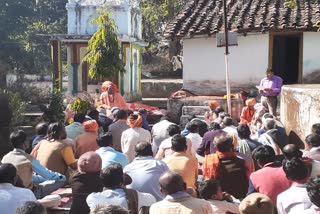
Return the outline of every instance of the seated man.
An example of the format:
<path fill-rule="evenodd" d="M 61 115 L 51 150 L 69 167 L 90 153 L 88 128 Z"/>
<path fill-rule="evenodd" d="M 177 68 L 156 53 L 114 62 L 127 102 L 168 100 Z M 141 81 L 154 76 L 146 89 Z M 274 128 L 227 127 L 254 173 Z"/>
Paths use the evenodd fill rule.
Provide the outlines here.
<path fill-rule="evenodd" d="M 182 177 L 178 174 L 171 171 L 168 171 L 162 175 L 159 180 L 161 191 L 166 196 L 164 200 L 158 202 L 152 205 L 150 209 L 150 214 L 167 214 L 171 213 L 196 214 L 212 214 L 213 212 L 210 203 L 202 199 L 198 199 L 191 196 L 186 192 L 186 185 Z"/>
<path fill-rule="evenodd" d="M 90 151 L 94 151 L 98 149 L 99 147 L 97 144 L 96 140 L 98 135 L 98 129 L 99 127 L 97 122 L 93 119 L 94 120 L 89 120 L 84 122 L 83 125 L 85 132 L 81 134 L 76 138 L 75 145 L 76 147 L 75 158 L 78 158 L 83 154 Z"/>
<path fill-rule="evenodd" d="M 98 205 L 102 204 L 106 204 L 119 205 L 129 210 L 138 209 L 134 211 L 137 211 L 143 207 L 148 207 L 152 205 L 152 204 L 156 202 L 155 198 L 150 194 L 146 193 L 142 193 L 134 190 L 125 189 L 124 174 L 122 168 L 120 164 L 112 164 L 102 170 L 100 176 L 104 185 L 105 189 L 103 192 L 95 193 L 91 193 L 87 198 L 87 203 L 91 211 L 95 209 Z M 137 196 L 137 200 L 134 199 L 132 199 Z M 132 195 L 136 195 L 133 198 Z M 128 201 L 131 202 L 128 205 Z"/>
<path fill-rule="evenodd" d="M 223 133 L 218 136 L 214 137 L 214 144 L 216 148 L 216 153 L 207 155 L 203 163 L 203 173 L 204 179 L 217 179 L 221 181 L 222 190 L 231 194 L 239 199 L 244 198 L 247 192 L 248 188 L 248 184 L 247 169 L 245 165 L 245 161 L 241 158 L 237 157 L 233 150 L 233 138 L 228 134 Z"/>
<path fill-rule="evenodd" d="M 167 130 L 169 135 L 169 137 L 162 141 L 159 147 L 159 149 L 155 157 L 157 159 L 162 159 L 171 155 L 175 152 L 171 150 L 172 144 L 172 137 L 175 135 L 181 133 L 180 128 L 179 126 L 175 124 L 170 124 L 172 125 L 169 125 Z M 188 141 L 187 139 L 187 153 L 191 155 L 192 154 L 191 152 L 192 148 L 191 141 Z"/>
<path fill-rule="evenodd" d="M 7 163 L 3 164 L 0 164 L 0 196 L 1 194 L 0 207 L 1 213 L 6 214 L 16 214 L 16 212 L 17 208 L 21 206 L 24 202 L 29 201 L 36 201 L 36 199 L 34 195 L 31 190 L 23 188 L 16 187 L 13 185 L 17 177 L 17 171 L 15 167 L 11 164 Z"/>
<path fill-rule="evenodd" d="M 177 134 L 173 136 L 172 141 L 172 145 L 171 149 L 175 152 L 170 156 L 162 160 L 167 164 L 167 165 L 170 170 L 175 172 L 181 175 L 186 183 L 187 187 L 189 187 L 195 190 L 196 188 L 196 183 L 198 175 L 198 164 L 197 159 L 193 156 L 186 153 L 187 149 L 187 142 L 185 137 L 179 134 Z"/>
<path fill-rule="evenodd" d="M 102 160 L 102 168 L 104 168 L 110 165 L 110 164 L 117 163 L 121 164 L 122 167 L 125 167 L 129 162 L 127 156 L 120 152 L 116 151 L 113 147 L 113 137 L 111 133 L 109 132 L 108 132 L 98 137 L 97 142 L 100 148 L 97 150 L 96 151 L 100 156 Z"/>
<path fill-rule="evenodd" d="M 298 146 L 294 144 L 287 144 L 283 149 L 283 153 L 286 160 L 290 160 L 294 158 L 300 158 L 304 161 L 308 168 L 310 174 L 308 175 L 311 177 L 315 176 L 320 175 L 320 162 L 314 160 L 306 157 L 302 158 L 303 152 L 301 151 L 300 150 Z"/>
<path fill-rule="evenodd" d="M 82 124 L 85 120 L 85 114 L 76 113 L 73 118 L 74 122 L 71 124 L 66 126 L 65 129 L 67 137 L 75 141 L 77 137 L 85 131 L 82 125 Z"/>
<path fill-rule="evenodd" d="M 277 196 L 282 192 L 286 190 L 291 187 L 292 181 L 288 180 L 286 176 L 282 166 L 280 162 L 276 162 L 276 157 L 273 147 L 264 145 L 260 146 L 253 151 L 253 158 L 257 163 L 260 169 L 252 173 L 250 176 L 248 195 L 254 192 L 258 192 L 263 194 L 269 197 L 272 201 L 275 206 L 277 202 Z"/>
<path fill-rule="evenodd" d="M 22 180 L 25 187 L 33 191 L 37 198 L 41 198 L 47 195 L 61 187 L 65 184 L 66 177 L 56 172 L 52 172 L 45 167 L 40 164 L 40 162 L 30 155 L 25 152 L 25 151 L 29 146 L 26 140 L 26 134 L 23 130 L 19 130 L 14 132 L 10 136 L 10 140 L 14 148 L 14 150 L 5 155 L 2 160 L 2 163 L 10 163 L 14 165 L 17 169 L 17 173 Z"/>
<path fill-rule="evenodd" d="M 312 178 L 308 181 L 307 185 L 306 189 L 307 188 L 308 195 L 310 200 L 313 204 L 309 209 L 304 211 L 304 214 L 313 214 L 320 213 L 320 175 L 317 176 Z"/>
<path fill-rule="evenodd" d="M 203 182 L 199 184 L 199 191 L 200 197 L 210 202 L 214 212 L 214 214 L 221 214 L 230 213 L 230 212 L 235 214 L 240 212 L 238 210 L 240 201 L 236 199 L 231 195 L 225 192 L 222 192 L 222 189 L 219 181 L 217 180 L 211 179 L 209 180 L 203 181 Z"/>
<path fill-rule="evenodd" d="M 288 161 L 284 161 L 283 168 L 286 174 L 287 178 L 293 182 L 293 184 L 290 188 L 283 192 L 278 195 L 277 200 L 277 206 L 278 214 L 304 213 L 305 210 L 310 208 L 313 205 L 308 196 L 306 188 L 306 184 L 309 177 L 309 172 L 307 167 L 305 163 L 300 159 L 294 158 Z"/>
<path fill-rule="evenodd" d="M 306 144 L 306 150 L 303 155 L 305 157 L 307 157 L 317 161 L 320 162 L 320 135 L 318 134 L 312 133 L 307 136 L 305 140 Z"/>
<path fill-rule="evenodd" d="M 124 172 L 128 174 L 132 179 L 132 183 L 128 187 L 135 190 L 152 194 L 158 201 L 163 199 L 164 195 L 160 191 L 159 183 L 159 179 L 162 174 L 168 170 L 167 165 L 163 161 L 153 158 L 152 145 L 146 142 L 143 142 L 136 145 L 135 149 L 136 153 L 136 158 L 128 165 L 124 168 Z"/>

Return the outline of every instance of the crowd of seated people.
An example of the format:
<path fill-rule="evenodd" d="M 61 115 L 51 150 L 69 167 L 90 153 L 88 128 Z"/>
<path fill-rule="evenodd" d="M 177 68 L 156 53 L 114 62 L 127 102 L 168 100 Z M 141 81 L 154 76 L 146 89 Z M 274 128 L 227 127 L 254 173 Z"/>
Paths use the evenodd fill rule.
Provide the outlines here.
<path fill-rule="evenodd" d="M 206 120 L 191 118 L 185 128 L 172 122 L 165 116 L 150 129 L 146 120 L 146 111 L 142 109 L 136 112 L 114 106 L 106 111 L 101 106 L 98 110 L 90 110 L 87 115 L 74 113 L 71 122 L 40 123 L 36 128 L 36 134 L 30 143 L 25 132 L 21 130 L 13 131 L 9 137 L 14 149 L 2 158 L 0 166 L 0 213 L 10 214 L 45 213 L 48 206 L 42 199 L 61 187 L 70 187 L 72 191 L 72 203 L 69 213 L 74 214 L 126 213 L 161 214 L 180 213 L 189 214 L 238 214 L 311 214 L 320 213 L 320 124 L 310 124 L 310 134 L 306 137 L 304 150 L 289 141 L 284 129 L 276 118 L 269 114 L 251 99 L 244 110 L 239 123 L 221 108 L 216 101 L 211 103 L 211 111 L 206 114 Z"/>

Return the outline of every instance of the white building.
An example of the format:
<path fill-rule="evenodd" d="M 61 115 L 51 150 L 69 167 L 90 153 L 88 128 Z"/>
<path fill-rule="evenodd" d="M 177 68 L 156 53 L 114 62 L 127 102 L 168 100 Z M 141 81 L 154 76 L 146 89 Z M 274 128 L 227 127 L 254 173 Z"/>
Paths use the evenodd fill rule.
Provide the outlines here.
<path fill-rule="evenodd" d="M 57 35 L 52 41 L 52 47 L 57 53 L 53 55 L 53 62 L 56 62 L 56 70 L 59 71 L 59 57 L 54 61 L 54 56 L 59 54 L 59 50 L 60 42 L 67 46 L 68 58 L 68 77 L 69 81 L 68 88 L 68 92 L 74 94 L 83 91 L 87 91 L 90 80 L 88 78 L 88 65 L 82 61 L 87 52 L 87 47 L 88 41 L 97 29 L 97 25 L 90 23 L 99 16 L 99 9 L 105 9 L 111 12 L 111 16 L 115 21 L 115 23 L 118 27 L 118 36 L 121 46 L 121 57 L 125 67 L 126 71 L 123 75 L 117 75 L 111 80 L 118 85 L 121 92 L 128 101 L 138 99 L 141 95 L 141 65 L 142 61 L 141 50 L 145 44 L 142 40 L 142 16 L 140 11 L 139 4 L 134 1 L 126 0 L 69 0 L 66 6 L 68 13 L 68 35 Z M 60 76 L 56 74 L 56 77 Z"/>
<path fill-rule="evenodd" d="M 284 0 L 229 0 L 227 5 L 228 11 L 228 22 L 229 30 L 238 33 L 238 46 L 230 47 L 229 59 L 231 92 L 237 92 L 243 89 L 249 89 L 259 84 L 260 80 L 264 77 L 266 68 L 271 67 L 275 73 L 283 78 L 284 84 L 305 83 L 320 83 L 320 33 L 316 32 L 317 27 L 320 23 L 320 7 L 315 1 L 307 0 L 299 0 L 295 8 L 288 8 L 284 6 Z M 181 39 L 183 43 L 183 88 L 200 95 L 220 95 L 226 93 L 225 80 L 225 73 L 224 48 L 216 48 L 216 33 L 223 31 L 223 21 L 222 0 L 189 0 L 183 8 L 167 26 L 164 34 L 167 39 Z"/>

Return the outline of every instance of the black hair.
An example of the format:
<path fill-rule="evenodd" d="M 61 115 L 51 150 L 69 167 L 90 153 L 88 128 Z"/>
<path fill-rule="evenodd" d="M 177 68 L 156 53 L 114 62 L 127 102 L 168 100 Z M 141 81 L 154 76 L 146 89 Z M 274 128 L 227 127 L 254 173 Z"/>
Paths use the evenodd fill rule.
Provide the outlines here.
<path fill-rule="evenodd" d="M 186 129 L 191 133 L 198 133 L 199 131 L 199 129 L 198 124 L 194 121 L 189 122 L 186 126 Z"/>
<path fill-rule="evenodd" d="M 269 130 L 277 128 L 276 127 L 276 121 L 275 120 L 270 118 L 266 118 L 266 119 L 263 125 L 264 125 L 265 130 Z"/>
<path fill-rule="evenodd" d="M 219 114 L 222 112 L 225 112 L 223 108 L 223 107 L 220 106 L 218 107 L 214 110 L 214 112 L 217 118 L 218 116 L 219 118 Z"/>
<path fill-rule="evenodd" d="M 37 135 L 41 135 L 45 136 L 47 134 L 48 124 L 46 123 L 40 123 L 35 127 L 36 133 Z"/>
<path fill-rule="evenodd" d="M 169 136 L 172 136 L 176 134 L 179 134 L 181 131 L 179 126 L 175 124 L 170 124 L 172 125 L 169 125 L 167 129 Z"/>
<path fill-rule="evenodd" d="M 222 133 L 214 138 L 214 144 L 218 151 L 221 152 L 229 152 L 233 147 L 233 140 L 232 136 L 228 135 L 229 134 Z"/>
<path fill-rule="evenodd" d="M 54 122 L 56 123 L 52 123 L 48 126 L 47 135 L 48 140 L 53 140 L 51 139 L 58 140 L 64 135 L 65 135 L 65 128 L 63 124 L 64 123 L 58 122 Z"/>
<path fill-rule="evenodd" d="M 117 119 L 127 119 L 128 115 L 128 112 L 127 111 L 123 109 L 120 109 L 116 112 L 115 117 Z"/>
<path fill-rule="evenodd" d="M 196 124 L 197 124 L 198 128 L 198 132 L 201 137 L 203 137 L 206 132 L 208 131 L 208 127 L 207 123 L 197 118 L 197 119 L 192 120 L 194 121 L 190 121 Z"/>
<path fill-rule="evenodd" d="M 211 130 L 220 130 L 221 128 L 220 124 L 216 122 L 212 122 L 209 126 L 208 129 Z"/>
<path fill-rule="evenodd" d="M 251 134 L 249 126 L 246 124 L 240 124 L 237 128 L 238 135 L 240 139 L 248 139 L 250 138 L 250 134 Z"/>
<path fill-rule="evenodd" d="M 167 194 L 169 194 L 169 195 L 177 192 L 186 190 L 186 185 L 181 175 L 175 172 L 170 171 L 166 171 L 160 178 L 159 181 L 161 189 Z M 167 181 L 168 182 L 161 182 L 162 176 L 168 176 Z"/>
<path fill-rule="evenodd" d="M 76 113 L 73 118 L 74 122 L 78 122 L 82 124 L 85 120 L 85 114 L 83 113 Z"/>
<path fill-rule="evenodd" d="M 16 214 L 44 214 L 46 213 L 46 209 L 40 203 L 36 201 L 25 201 L 22 206 L 18 207 L 16 211 Z"/>
<path fill-rule="evenodd" d="M 253 150 L 252 155 L 253 159 L 255 160 L 262 166 L 268 163 L 273 162 L 275 161 L 276 155 L 274 149 L 270 146 L 266 145 L 262 145 Z"/>
<path fill-rule="evenodd" d="M 128 117 L 130 115 L 135 113 L 133 111 L 129 109 L 130 110 L 126 110 L 127 112 Z"/>
<path fill-rule="evenodd" d="M 14 148 L 20 148 L 25 142 L 27 137 L 26 133 L 22 130 L 17 130 L 19 131 L 15 131 L 10 134 L 10 141 Z"/>
<path fill-rule="evenodd" d="M 224 117 L 222 121 L 222 122 L 225 126 L 229 126 L 233 125 L 233 121 L 231 117 Z"/>
<path fill-rule="evenodd" d="M 313 134 L 309 134 L 306 138 L 305 140 L 307 144 L 311 146 L 312 147 L 319 147 L 320 145 L 320 135 L 315 133 L 311 133 Z"/>
<path fill-rule="evenodd" d="M 287 178 L 292 181 L 297 181 L 302 180 L 307 178 L 309 174 L 309 171 L 306 165 L 303 161 L 302 159 L 297 158 L 293 158 L 290 160 L 285 160 L 283 163 L 283 169 L 285 173 Z"/>
<path fill-rule="evenodd" d="M 111 133 L 110 132 L 107 132 L 103 133 L 104 134 L 98 136 L 97 141 L 98 146 L 101 147 L 107 147 L 113 145 L 113 138 Z"/>
<path fill-rule="evenodd" d="M 14 165 L 13 165 L 9 163 L 4 163 L 0 164 L 0 183 L 9 183 L 13 184 L 15 182 L 15 178 L 17 175 L 17 170 Z"/>
<path fill-rule="evenodd" d="M 100 173 L 100 178 L 105 188 L 112 189 L 120 188 L 124 181 L 123 180 L 123 171 L 122 166 L 118 163 L 114 163 L 102 169 Z"/>
<path fill-rule="evenodd" d="M 314 134 L 319 134 L 320 136 L 320 123 L 316 123 L 312 125 L 311 132 Z"/>
<path fill-rule="evenodd" d="M 139 110 L 138 108 L 138 113 L 143 114 L 147 114 L 148 113 L 146 109 L 142 108 L 140 108 Z"/>
<path fill-rule="evenodd" d="M 219 181 L 214 179 L 209 179 L 211 180 L 206 180 L 200 183 L 199 186 L 198 190 L 201 198 L 206 199 L 204 200 L 212 199 L 212 195 L 213 197 L 217 192 L 219 188 L 221 185 Z"/>
<path fill-rule="evenodd" d="M 87 114 L 89 117 L 95 120 L 98 120 L 99 118 L 99 111 L 96 109 L 91 109 L 93 110 L 89 110 Z"/>
<path fill-rule="evenodd" d="M 176 152 L 182 152 L 186 150 L 187 148 L 186 139 L 183 135 L 179 134 L 177 134 L 173 136 L 171 142 L 172 140 L 172 145 L 171 149 Z"/>
<path fill-rule="evenodd" d="M 136 156 L 138 157 L 139 156 L 145 157 L 148 156 L 153 156 L 152 145 L 150 143 L 146 142 L 142 142 L 138 143 L 135 147 Z"/>
<path fill-rule="evenodd" d="M 269 72 L 273 73 L 273 72 L 272 68 L 267 68 L 265 72 Z"/>
<path fill-rule="evenodd" d="M 300 151 L 299 147 L 293 144 L 289 144 L 284 147 L 283 147 L 282 151 L 285 158 L 285 159 L 290 160 L 293 158 L 302 158 L 303 153 Z"/>
<path fill-rule="evenodd" d="M 310 178 L 306 185 L 306 187 L 310 201 L 318 207 L 320 208 L 320 175 L 315 176 L 317 177 Z"/>

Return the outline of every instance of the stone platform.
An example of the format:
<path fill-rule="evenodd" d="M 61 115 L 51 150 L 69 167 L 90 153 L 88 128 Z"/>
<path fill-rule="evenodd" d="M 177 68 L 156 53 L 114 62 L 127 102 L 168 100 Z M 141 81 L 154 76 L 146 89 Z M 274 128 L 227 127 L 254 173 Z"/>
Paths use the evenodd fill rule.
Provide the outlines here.
<path fill-rule="evenodd" d="M 294 143 L 298 145 L 302 148 L 304 147 L 304 141 L 306 136 L 311 133 L 311 128 L 314 123 L 320 123 L 320 84 L 297 84 L 295 85 L 286 85 L 282 87 L 280 109 L 280 119 L 286 129 L 288 135 L 290 143 Z"/>

